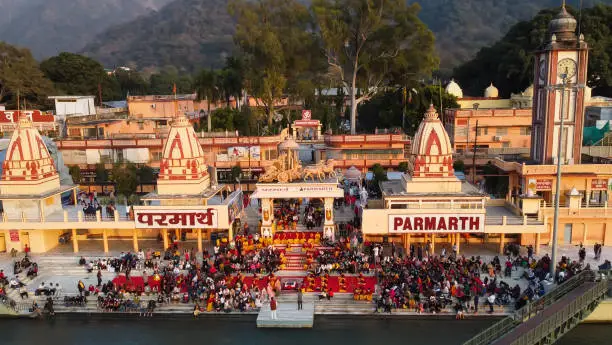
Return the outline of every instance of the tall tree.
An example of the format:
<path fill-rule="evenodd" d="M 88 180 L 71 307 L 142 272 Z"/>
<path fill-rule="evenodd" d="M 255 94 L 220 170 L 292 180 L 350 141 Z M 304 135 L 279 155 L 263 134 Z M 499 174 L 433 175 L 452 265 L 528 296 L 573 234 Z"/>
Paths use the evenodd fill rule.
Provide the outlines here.
<path fill-rule="evenodd" d="M 424 23 L 417 18 L 420 8 L 417 3 L 407 5 L 405 0 L 314 0 L 312 6 L 325 49 L 330 71 L 348 91 L 350 100 L 351 133 L 356 134 L 357 109 L 359 104 L 384 90 L 386 86 L 401 83 L 427 76 L 439 64 L 434 50 L 434 36 Z"/>
<path fill-rule="evenodd" d="M 9 108 L 17 109 L 17 94 L 19 93 L 21 103 L 27 102 L 27 106 L 37 108 L 45 107 L 50 105 L 46 97 L 54 92 L 52 83 L 46 78 L 28 49 L 19 48 L 0 41 L 0 103 L 6 103 Z"/>
<path fill-rule="evenodd" d="M 166 66 L 157 73 L 152 74 L 150 77 L 150 92 L 157 95 L 167 95 L 171 94 L 174 85 L 176 85 L 178 93 L 193 93 L 193 82 L 190 75 L 185 73 L 180 73 L 176 67 L 172 66 Z"/>
<path fill-rule="evenodd" d="M 41 62 L 41 69 L 45 74 L 54 84 L 59 91 L 69 95 L 99 95 L 98 85 L 102 86 L 102 96 L 103 100 L 112 100 L 120 97 L 118 83 L 106 73 L 103 66 L 98 62 L 86 56 L 64 52 L 56 56 L 47 59 Z"/>
<path fill-rule="evenodd" d="M 239 0 L 232 0 L 229 6 L 230 13 L 237 19 L 236 32 L 234 36 L 234 41 L 241 50 L 245 59 L 246 69 L 245 73 L 246 81 L 245 85 L 248 91 L 262 102 L 267 116 L 267 124 L 271 126 L 275 111 L 275 104 L 281 99 L 287 88 L 303 77 L 303 73 L 311 68 L 311 59 L 319 53 L 316 44 L 316 37 L 313 33 L 312 18 L 307 7 L 296 0 L 259 0 L 255 1 Z"/>
<path fill-rule="evenodd" d="M 198 100 L 206 100 L 207 104 L 207 130 L 209 133 L 212 129 L 212 121 L 211 104 L 217 102 L 221 97 L 221 93 L 219 89 L 218 73 L 212 70 L 202 70 L 195 79 L 195 88 Z"/>
<path fill-rule="evenodd" d="M 126 97 L 128 94 L 133 95 L 146 95 L 149 91 L 149 83 L 139 72 L 132 70 L 126 70 L 119 68 L 113 72 L 113 76 L 116 80 L 119 86 L 120 93 L 122 98 Z"/>
<path fill-rule="evenodd" d="M 236 102 L 236 109 L 238 109 L 241 98 L 241 96 L 244 86 L 244 66 L 242 60 L 236 57 L 231 56 L 226 58 L 224 66 L 220 73 L 220 78 L 221 82 L 220 84 L 222 93 L 228 107 L 229 107 L 230 100 L 233 96 Z"/>

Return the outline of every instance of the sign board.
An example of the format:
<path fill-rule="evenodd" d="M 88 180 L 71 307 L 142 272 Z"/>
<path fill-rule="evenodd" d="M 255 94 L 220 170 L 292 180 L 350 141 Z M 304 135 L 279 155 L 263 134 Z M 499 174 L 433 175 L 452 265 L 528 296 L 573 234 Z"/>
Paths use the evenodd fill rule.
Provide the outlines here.
<path fill-rule="evenodd" d="M 320 125 L 320 121 L 318 120 L 297 120 L 292 123 L 296 126 L 305 127 L 317 127 Z"/>
<path fill-rule="evenodd" d="M 11 243 L 12 242 L 20 242 L 19 230 L 9 230 L 9 235 Z"/>
<path fill-rule="evenodd" d="M 412 215 L 389 215 L 389 233 L 443 233 L 462 232 L 477 233 L 484 232 L 485 228 L 484 222 L 485 218 L 484 214 L 458 214 L 454 215 L 430 214 L 416 214 Z"/>
<path fill-rule="evenodd" d="M 320 198 L 327 197 L 340 198 L 344 196 L 343 190 L 335 183 L 296 183 L 284 184 L 258 184 L 256 187 L 256 193 L 251 197 L 258 198 L 309 198 L 316 197 Z"/>
<path fill-rule="evenodd" d="M 310 120 L 312 116 L 311 110 L 302 110 L 302 120 Z"/>
<path fill-rule="evenodd" d="M 260 153 L 260 146 L 251 146 L 247 147 L 239 146 L 229 147 L 228 149 L 227 158 L 230 160 L 246 160 L 248 159 L 259 160 L 261 156 Z"/>
<path fill-rule="evenodd" d="M 240 218 L 242 213 L 243 207 L 243 194 L 241 190 L 239 190 L 232 193 L 228 198 L 228 203 L 227 201 L 228 209 L 228 223 L 231 225 L 236 218 Z"/>
<path fill-rule="evenodd" d="M 182 209 L 157 209 L 135 210 L 134 212 L 135 228 L 157 229 L 168 228 L 175 229 L 210 228 L 218 228 L 218 213 L 217 209 L 213 208 L 202 207 L 201 209 L 192 209 L 188 210 Z"/>
<path fill-rule="evenodd" d="M 608 188 L 608 180 L 606 179 L 595 179 L 591 181 L 591 189 L 594 190 L 607 190 Z"/>
<path fill-rule="evenodd" d="M 528 194 L 534 195 L 536 191 L 551 191 L 552 189 L 552 180 L 550 179 L 536 179 L 532 178 L 528 180 L 528 187 L 527 185 Z"/>

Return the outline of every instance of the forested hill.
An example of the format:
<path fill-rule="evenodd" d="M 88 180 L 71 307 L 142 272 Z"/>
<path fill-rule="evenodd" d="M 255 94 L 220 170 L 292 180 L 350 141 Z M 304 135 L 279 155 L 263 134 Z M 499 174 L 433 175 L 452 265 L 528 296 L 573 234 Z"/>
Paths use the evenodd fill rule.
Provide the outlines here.
<path fill-rule="evenodd" d="M 159 11 L 139 18 L 128 23 L 116 26 L 97 36 L 83 51 L 108 66 L 119 64 L 131 64 L 141 68 L 171 64 L 189 70 L 219 65 L 224 56 L 232 53 L 233 22 L 227 11 L 227 0 L 175 0 Z M 436 36 L 442 69 L 449 70 L 453 67 L 470 59 L 480 48 L 491 44 L 503 36 L 511 26 L 519 21 L 531 19 L 541 8 L 560 6 L 561 0 L 417 0 L 422 7 L 421 18 L 431 29 Z M 612 4 L 612 0 L 583 0 L 585 8 L 597 3 Z M 577 7 L 581 0 L 568 0 L 568 4 Z"/>
<path fill-rule="evenodd" d="M 113 26 L 130 21 L 142 15 L 146 15 L 160 8 L 172 0 L 0 0 L 0 40 L 11 44 L 29 48 L 35 57 L 40 58 L 51 56 L 63 51 L 75 52 L 80 50 L 98 34 Z"/>

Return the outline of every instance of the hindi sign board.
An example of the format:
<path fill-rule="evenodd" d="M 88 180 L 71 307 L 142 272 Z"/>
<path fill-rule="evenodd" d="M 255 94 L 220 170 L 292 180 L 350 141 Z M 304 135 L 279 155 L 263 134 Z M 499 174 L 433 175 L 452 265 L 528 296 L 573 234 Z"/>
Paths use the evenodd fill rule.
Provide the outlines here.
<path fill-rule="evenodd" d="M 608 188 L 608 180 L 606 179 L 595 179 L 591 181 L 591 189 L 594 190 L 607 190 Z"/>
<path fill-rule="evenodd" d="M 416 214 L 412 215 L 389 215 L 389 233 L 446 233 L 459 232 L 480 233 L 485 231 L 485 218 L 484 214 Z"/>
<path fill-rule="evenodd" d="M 257 184 L 256 187 L 255 198 L 308 198 L 315 197 L 320 198 L 327 197 L 340 198 L 344 196 L 344 191 L 338 187 L 337 183 L 315 183 L 306 182 L 302 183 L 291 183 L 283 184 L 279 183 L 267 184 Z"/>
<path fill-rule="evenodd" d="M 135 228 L 160 229 L 164 228 L 177 229 L 208 228 L 218 228 L 218 210 L 214 208 L 208 208 L 204 206 L 200 209 L 152 209 L 134 210 Z"/>
<path fill-rule="evenodd" d="M 19 230 L 9 230 L 9 235 L 11 243 L 12 242 L 20 242 Z"/>

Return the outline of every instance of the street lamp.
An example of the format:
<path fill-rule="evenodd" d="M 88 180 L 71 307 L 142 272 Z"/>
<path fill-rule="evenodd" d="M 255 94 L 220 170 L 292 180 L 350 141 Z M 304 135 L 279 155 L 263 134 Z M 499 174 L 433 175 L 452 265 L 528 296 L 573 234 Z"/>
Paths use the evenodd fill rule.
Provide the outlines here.
<path fill-rule="evenodd" d="M 561 93 L 560 121 L 557 154 L 557 170 L 554 206 L 555 206 L 554 214 L 552 246 L 552 252 L 550 268 L 551 275 L 554 279 L 556 272 L 557 250 L 559 219 L 560 190 L 561 178 L 562 154 L 562 150 L 564 130 L 565 102 L 565 97 L 566 91 L 576 91 L 585 87 L 584 85 L 578 84 L 573 84 L 568 80 L 569 74 L 568 68 L 558 76 L 562 79 L 562 83 L 548 86 L 547 89 L 554 92 L 560 89 Z"/>

